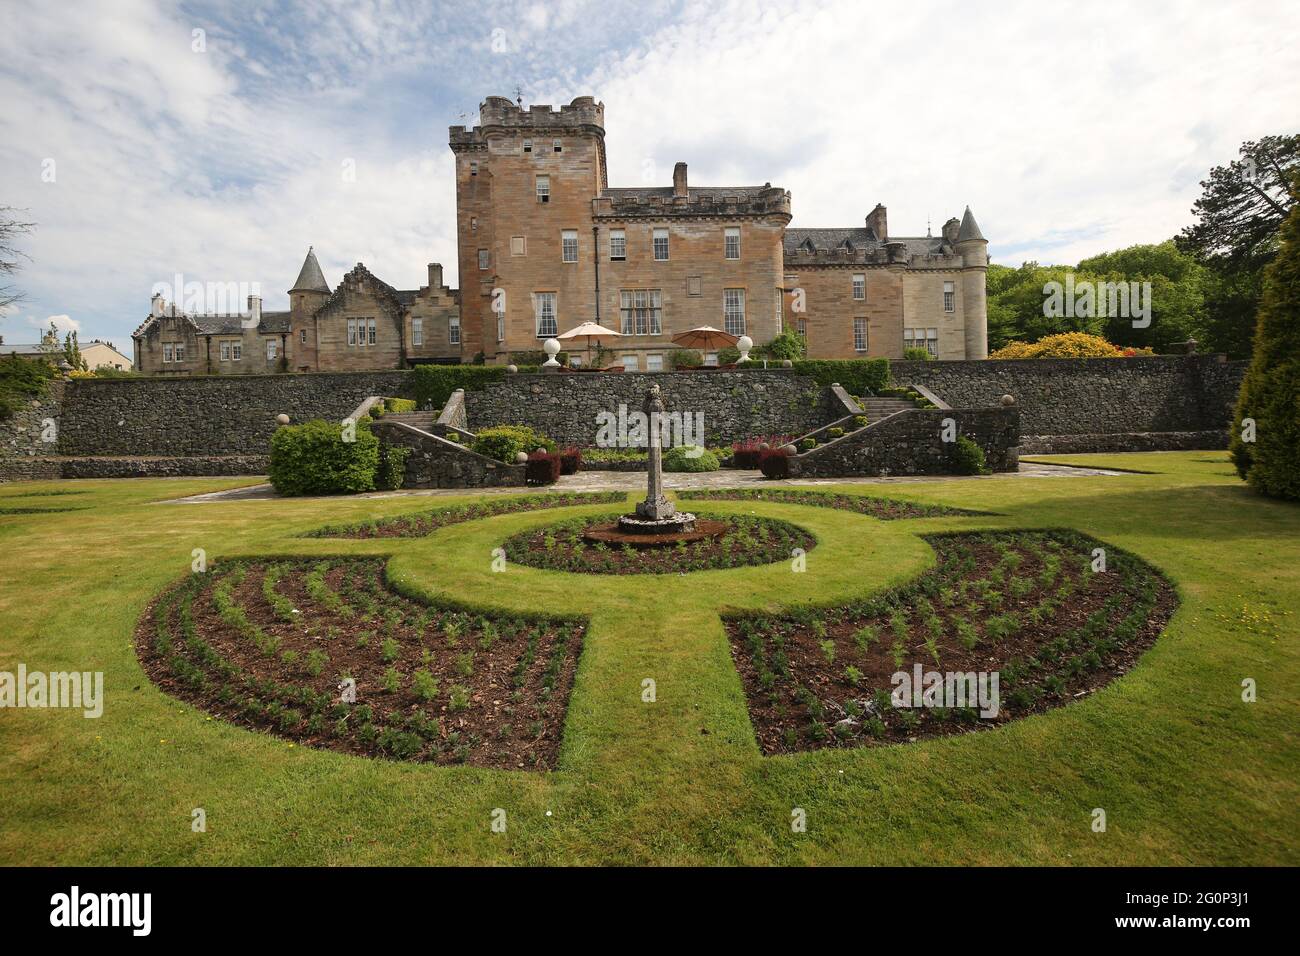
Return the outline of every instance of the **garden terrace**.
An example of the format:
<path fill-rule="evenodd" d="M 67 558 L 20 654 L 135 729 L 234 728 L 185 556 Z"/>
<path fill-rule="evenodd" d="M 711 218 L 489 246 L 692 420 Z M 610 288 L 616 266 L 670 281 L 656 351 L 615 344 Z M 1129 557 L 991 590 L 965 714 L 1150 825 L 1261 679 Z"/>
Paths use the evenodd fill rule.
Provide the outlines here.
<path fill-rule="evenodd" d="M 226 560 L 169 588 L 158 597 L 137 627 L 137 652 L 147 673 L 162 689 L 224 720 L 312 746 L 372 757 L 541 771 L 553 767 L 586 623 L 580 620 L 481 612 L 448 604 L 429 603 L 388 587 L 381 560 L 374 558 Z M 348 680 L 354 682 L 355 700 L 344 700 Z"/>
<path fill-rule="evenodd" d="M 761 750 L 768 755 L 814 749 L 902 742 L 981 729 L 1058 707 L 1094 691 L 1127 672 L 1154 642 L 1178 604 L 1173 588 L 1159 572 L 1134 556 L 1072 531 L 1012 531 L 929 536 L 938 556 L 938 567 L 910 583 L 870 599 L 830 608 L 804 608 L 784 615 L 741 614 L 727 620 L 727 629 Z M 981 714 L 974 700 L 914 708 L 909 692 L 894 700 L 895 674 L 913 675 L 918 667 L 925 673 L 998 673 L 994 712 Z M 1104 548 L 1105 571 L 1093 570 L 1098 546 Z"/>
<path fill-rule="evenodd" d="M 422 537 L 432 533 L 442 527 L 499 515 L 589 504 L 603 504 L 625 501 L 626 492 L 615 492 L 557 493 L 510 497 L 467 505 L 447 507 L 352 524 L 329 526 L 308 533 L 306 537 L 357 538 Z"/>

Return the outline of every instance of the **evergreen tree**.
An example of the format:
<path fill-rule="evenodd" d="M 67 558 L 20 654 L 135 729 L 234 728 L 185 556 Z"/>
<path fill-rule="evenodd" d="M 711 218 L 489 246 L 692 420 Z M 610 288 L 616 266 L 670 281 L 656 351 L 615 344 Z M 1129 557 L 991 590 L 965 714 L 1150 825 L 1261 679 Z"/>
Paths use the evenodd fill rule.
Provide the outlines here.
<path fill-rule="evenodd" d="M 1300 313 L 1300 203 L 1294 203 L 1281 228 L 1279 253 L 1265 271 L 1261 304 L 1257 315 L 1253 359 L 1242 386 L 1232 431 L 1231 454 L 1238 473 L 1260 492 L 1272 496 L 1300 501 Z M 1249 419 L 1254 421 L 1254 442 L 1245 440 Z M 1300 176 L 1292 185 L 1293 193 L 1300 192 Z"/>

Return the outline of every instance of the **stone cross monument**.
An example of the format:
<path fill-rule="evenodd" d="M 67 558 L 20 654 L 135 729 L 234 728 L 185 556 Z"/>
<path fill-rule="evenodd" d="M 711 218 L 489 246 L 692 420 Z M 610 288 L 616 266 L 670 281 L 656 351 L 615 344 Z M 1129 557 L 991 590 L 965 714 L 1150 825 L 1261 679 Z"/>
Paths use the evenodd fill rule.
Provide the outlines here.
<path fill-rule="evenodd" d="M 675 513 L 675 507 L 663 493 L 662 464 L 662 450 L 660 428 L 664 406 L 659 385 L 654 383 L 649 390 L 643 405 L 648 424 L 648 462 L 647 497 L 635 507 L 637 516 L 650 521 L 661 521 L 672 518 Z"/>

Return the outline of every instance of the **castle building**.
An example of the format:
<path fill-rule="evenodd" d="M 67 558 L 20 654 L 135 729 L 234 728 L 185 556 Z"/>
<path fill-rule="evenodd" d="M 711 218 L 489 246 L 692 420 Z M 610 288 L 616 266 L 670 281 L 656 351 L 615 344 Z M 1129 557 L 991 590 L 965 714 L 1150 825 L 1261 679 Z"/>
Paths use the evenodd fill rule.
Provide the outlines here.
<path fill-rule="evenodd" d="M 189 314 L 155 296 L 151 315 L 135 333 L 136 367 L 148 373 L 200 374 L 398 368 L 426 362 L 506 362 L 536 355 L 546 340 L 591 320 L 621 333 L 602 343 L 604 364 L 649 372 L 672 367 L 672 336 L 703 325 L 750 337 L 760 347 L 787 329 L 805 334 L 809 358 L 902 357 L 907 348 L 922 348 L 939 360 L 987 358 L 986 274 L 988 245 L 970 210 L 944 224 L 939 236 L 891 236 L 885 208 L 878 204 L 859 227 L 791 228 L 791 193 L 774 185 L 692 186 L 686 163 L 676 163 L 669 186 L 609 187 L 607 175 L 603 104 L 585 95 L 558 109 L 489 96 L 481 106 L 479 126 L 451 126 L 448 141 L 454 155 L 460 291 L 444 286 L 440 264 L 429 264 L 429 284 L 417 290 L 397 291 L 359 264 L 331 291 L 311 250 L 290 293 L 288 312 L 262 312 L 258 297 L 250 297 L 246 314 Z"/>
<path fill-rule="evenodd" d="M 281 371 L 305 372 L 402 368 L 421 363 L 457 363 L 461 361 L 459 293 L 443 284 L 441 264 L 428 264 L 428 284 L 416 290 L 398 290 L 374 276 L 359 262 L 331 292 L 313 250 L 309 249 L 299 275 L 289 292 L 289 311 L 263 311 L 260 296 L 248 296 L 246 312 L 209 313 L 189 312 L 155 293 L 150 316 L 133 334 L 136 368 L 149 374 L 182 375 L 209 374 L 266 374 Z"/>
<path fill-rule="evenodd" d="M 449 141 L 456 158 L 457 224 L 466 354 L 481 351 L 488 362 L 508 360 L 511 353 L 537 350 L 545 339 L 589 320 L 621 332 L 621 337 L 602 343 L 626 369 L 654 370 L 671 365 L 672 335 L 706 324 L 765 344 L 787 327 L 806 333 L 810 358 L 902 357 L 907 347 L 924 348 L 940 360 L 987 357 L 985 278 L 988 245 L 968 207 L 962 220 L 949 220 L 939 237 L 890 236 L 885 208 L 878 205 L 859 228 L 791 230 L 791 194 L 773 186 L 690 186 L 685 162 L 674 166 L 672 186 L 611 188 L 607 181 L 603 105 L 583 96 L 556 110 L 541 104 L 524 109 L 504 97 L 489 97 L 481 107 L 479 127 L 451 127 Z"/>

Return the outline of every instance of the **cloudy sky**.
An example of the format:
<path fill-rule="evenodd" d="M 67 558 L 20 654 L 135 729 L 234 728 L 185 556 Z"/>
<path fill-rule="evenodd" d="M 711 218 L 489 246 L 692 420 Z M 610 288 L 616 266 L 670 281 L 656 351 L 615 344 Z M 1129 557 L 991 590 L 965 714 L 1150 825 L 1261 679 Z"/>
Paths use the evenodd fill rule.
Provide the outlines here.
<path fill-rule="evenodd" d="M 796 226 L 857 225 L 877 201 L 888 206 L 891 233 L 917 235 L 972 206 L 997 262 L 1073 262 L 1102 250 L 1166 239 L 1183 227 L 1205 171 L 1234 157 L 1243 139 L 1300 131 L 1300 4 L 1270 0 L 1087 2 L 714 2 L 579 0 L 426 4 L 398 0 L 197 2 L 0 0 L 0 205 L 20 207 L 39 228 L 22 243 L 31 260 L 17 278 L 28 299 L 0 320 L 6 343 L 34 341 L 50 320 L 130 350 L 130 333 L 147 313 L 150 289 L 180 273 L 187 281 L 260 283 L 266 308 L 282 308 L 308 245 L 314 245 L 331 285 L 358 260 L 399 289 L 420 286 L 428 261 L 441 261 L 456 282 L 450 124 L 473 123 L 483 96 L 522 93 L 526 103 L 560 104 L 587 93 L 605 102 L 610 185 L 668 184 L 674 161 L 687 161 L 694 185 L 774 183 L 792 191 Z"/>

